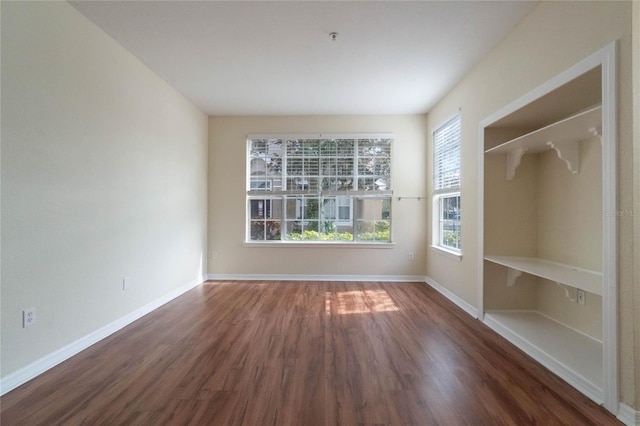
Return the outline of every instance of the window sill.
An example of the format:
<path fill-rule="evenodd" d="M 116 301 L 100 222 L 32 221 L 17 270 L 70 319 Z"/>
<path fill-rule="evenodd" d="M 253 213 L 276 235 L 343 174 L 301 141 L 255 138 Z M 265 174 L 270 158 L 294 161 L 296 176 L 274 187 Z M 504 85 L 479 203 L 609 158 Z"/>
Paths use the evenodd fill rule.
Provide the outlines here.
<path fill-rule="evenodd" d="M 439 246 L 431 245 L 432 250 L 444 256 L 460 262 L 462 259 L 462 253 L 449 250 Z"/>
<path fill-rule="evenodd" d="M 296 241 L 288 242 L 265 242 L 245 241 L 243 246 L 254 248 L 336 248 L 359 249 L 390 249 L 395 247 L 395 243 L 372 243 L 348 242 L 343 243 L 329 242 L 294 242 Z"/>

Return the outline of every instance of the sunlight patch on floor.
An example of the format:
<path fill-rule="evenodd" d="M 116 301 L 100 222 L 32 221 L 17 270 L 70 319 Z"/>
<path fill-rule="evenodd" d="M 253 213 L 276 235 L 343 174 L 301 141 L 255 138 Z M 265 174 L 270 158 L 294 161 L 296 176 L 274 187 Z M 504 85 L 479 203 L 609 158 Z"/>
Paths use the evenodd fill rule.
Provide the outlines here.
<path fill-rule="evenodd" d="M 357 314 L 398 311 L 400 310 L 385 290 L 366 290 L 362 291 L 346 291 L 333 293 L 329 292 L 325 293 L 325 313 L 331 315 L 332 313 L 341 315 L 346 314 Z"/>

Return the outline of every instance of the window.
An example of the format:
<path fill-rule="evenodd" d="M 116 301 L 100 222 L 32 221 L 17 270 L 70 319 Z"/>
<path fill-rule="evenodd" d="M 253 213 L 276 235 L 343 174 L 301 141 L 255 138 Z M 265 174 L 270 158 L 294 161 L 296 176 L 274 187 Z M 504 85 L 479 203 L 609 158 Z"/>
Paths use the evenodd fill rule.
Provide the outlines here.
<path fill-rule="evenodd" d="M 257 242 L 261 241 L 312 242 L 330 241 L 343 243 L 364 242 L 391 243 L 391 147 L 393 138 L 388 135 L 365 135 L 359 136 L 320 135 L 297 137 L 266 136 L 249 136 L 247 154 L 248 173 L 247 180 L 247 241 Z"/>
<path fill-rule="evenodd" d="M 434 167 L 433 198 L 433 246 L 459 254 L 461 250 L 461 228 L 460 223 L 461 213 L 460 180 L 460 142 L 461 138 L 460 117 L 459 114 L 434 131 L 434 138 L 433 163 Z"/>

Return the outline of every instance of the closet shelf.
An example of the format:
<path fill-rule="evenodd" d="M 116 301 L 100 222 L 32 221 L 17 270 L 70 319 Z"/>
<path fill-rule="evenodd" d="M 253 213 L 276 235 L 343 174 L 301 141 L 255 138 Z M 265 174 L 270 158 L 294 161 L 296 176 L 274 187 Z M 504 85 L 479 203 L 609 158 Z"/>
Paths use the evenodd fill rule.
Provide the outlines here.
<path fill-rule="evenodd" d="M 603 275 L 599 272 L 591 271 L 564 264 L 558 263 L 543 259 L 526 257 L 515 257 L 487 255 L 484 259 L 508 268 L 507 279 L 507 285 L 511 286 L 514 285 L 515 281 L 523 272 L 550 280 L 560 284 L 579 289 L 598 295 L 602 295 L 602 287 Z"/>
<path fill-rule="evenodd" d="M 563 161 L 572 173 L 579 173 L 579 142 L 600 135 L 602 119 L 602 106 L 596 106 L 564 119 L 494 147 L 485 151 L 486 154 L 507 154 L 507 179 L 512 180 L 524 154 L 531 153 L 536 153 L 551 149 L 555 150 L 559 159 Z"/>
<path fill-rule="evenodd" d="M 534 311 L 486 311 L 485 316 L 485 323 L 490 327 L 521 349 L 584 393 L 596 401 L 601 402 L 603 398 L 603 347 L 602 343 L 548 317 Z"/>

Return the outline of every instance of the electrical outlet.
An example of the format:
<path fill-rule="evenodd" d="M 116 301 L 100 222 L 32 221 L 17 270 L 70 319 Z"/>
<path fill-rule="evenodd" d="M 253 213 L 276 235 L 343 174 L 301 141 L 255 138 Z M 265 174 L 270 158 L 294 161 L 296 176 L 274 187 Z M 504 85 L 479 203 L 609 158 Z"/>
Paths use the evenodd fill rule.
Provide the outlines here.
<path fill-rule="evenodd" d="M 34 325 L 36 321 L 36 312 L 34 307 L 32 307 L 23 310 L 23 328 L 25 328 Z"/>
<path fill-rule="evenodd" d="M 131 286 L 131 278 L 129 277 L 124 277 L 123 280 L 123 291 L 129 289 Z"/>
<path fill-rule="evenodd" d="M 211 256 L 212 260 L 216 260 L 218 257 L 218 252 L 215 251 L 211 253 Z"/>
<path fill-rule="evenodd" d="M 414 261 L 414 254 L 413 252 L 409 252 L 408 255 L 408 260 L 410 261 Z"/>
<path fill-rule="evenodd" d="M 586 294 L 584 290 L 582 290 L 578 289 L 576 299 L 578 304 L 584 305 L 586 301 Z"/>

